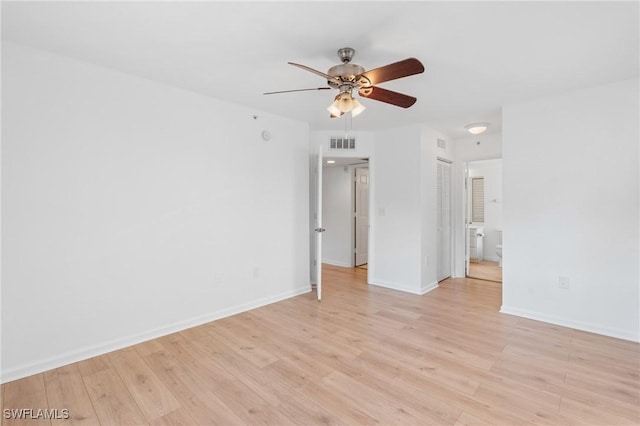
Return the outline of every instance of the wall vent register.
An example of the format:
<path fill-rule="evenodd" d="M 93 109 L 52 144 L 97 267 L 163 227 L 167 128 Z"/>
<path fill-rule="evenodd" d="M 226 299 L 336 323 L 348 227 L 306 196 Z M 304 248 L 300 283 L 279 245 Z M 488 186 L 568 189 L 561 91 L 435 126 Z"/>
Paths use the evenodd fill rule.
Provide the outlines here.
<path fill-rule="evenodd" d="M 346 150 L 350 151 L 354 151 L 356 146 L 355 137 L 331 137 L 330 140 L 329 150 L 337 150 L 342 151 Z"/>

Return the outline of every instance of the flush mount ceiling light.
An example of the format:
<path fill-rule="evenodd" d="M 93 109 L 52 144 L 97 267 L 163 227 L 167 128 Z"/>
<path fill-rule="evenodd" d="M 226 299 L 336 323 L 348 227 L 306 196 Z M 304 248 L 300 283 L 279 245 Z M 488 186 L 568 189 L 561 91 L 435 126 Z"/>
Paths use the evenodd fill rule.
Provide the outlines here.
<path fill-rule="evenodd" d="M 486 122 L 478 122 L 476 123 L 471 123 L 464 126 L 466 130 L 475 135 L 480 134 L 487 130 L 488 126 L 489 127 L 490 123 Z"/>

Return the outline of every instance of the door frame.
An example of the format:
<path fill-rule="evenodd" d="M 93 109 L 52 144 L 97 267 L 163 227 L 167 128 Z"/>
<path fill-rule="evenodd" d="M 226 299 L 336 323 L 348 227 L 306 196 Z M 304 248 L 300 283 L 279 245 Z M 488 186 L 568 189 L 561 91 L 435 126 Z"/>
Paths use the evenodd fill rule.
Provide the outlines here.
<path fill-rule="evenodd" d="M 462 178 L 463 182 L 462 191 L 462 218 L 463 248 L 464 265 L 463 270 L 463 277 L 467 277 L 469 272 L 470 265 L 468 237 L 468 231 L 469 225 L 468 221 L 470 218 L 469 214 L 470 193 L 471 189 L 470 185 L 469 168 L 470 163 L 491 160 L 503 160 L 502 156 L 492 156 L 484 158 L 485 157 L 469 159 L 462 162 Z M 460 220 L 459 215 L 457 220 Z"/>
<path fill-rule="evenodd" d="M 373 239 L 375 224 L 375 216 L 371 214 L 374 210 L 375 200 L 375 194 L 373 189 L 375 186 L 375 162 L 373 154 L 365 153 L 358 155 L 352 152 L 346 153 L 328 151 L 326 143 L 321 143 L 323 156 L 324 159 L 328 158 L 367 159 L 369 171 L 369 221 L 367 279 L 367 285 L 371 284 L 375 269 L 375 245 Z M 317 192 L 316 194 L 317 182 L 314 180 L 318 173 L 310 173 L 310 188 L 312 192 L 310 195 L 311 206 L 310 211 L 309 231 L 312 238 L 310 246 L 312 253 L 310 257 L 310 285 L 313 289 L 317 284 L 316 263 L 322 263 L 322 259 L 317 256 L 315 240 L 315 234 L 317 207 Z M 353 214 L 354 207 L 352 204 L 349 220 L 350 228 L 350 250 L 352 251 L 355 246 L 354 237 L 355 236 Z M 312 152 L 309 163 L 312 172 L 316 166 L 317 168 L 319 152 Z M 351 202 L 353 205 L 354 199 L 355 186 L 350 184 L 351 198 Z M 352 269 L 354 266 L 354 256 L 350 256 Z"/>

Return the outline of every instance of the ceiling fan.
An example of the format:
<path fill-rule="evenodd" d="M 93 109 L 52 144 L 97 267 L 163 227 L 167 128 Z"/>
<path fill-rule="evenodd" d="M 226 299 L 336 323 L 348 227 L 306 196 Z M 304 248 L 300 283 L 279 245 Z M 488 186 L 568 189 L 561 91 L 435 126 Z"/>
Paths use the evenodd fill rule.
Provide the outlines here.
<path fill-rule="evenodd" d="M 355 50 L 348 47 L 338 49 L 338 55 L 342 63 L 332 67 L 325 73 L 300 64 L 289 62 L 289 64 L 323 77 L 327 79 L 328 87 L 289 90 L 263 93 L 266 95 L 293 92 L 320 90 L 338 89 L 339 93 L 335 97 L 333 102 L 327 109 L 330 113 L 331 118 L 339 117 L 348 112 L 355 116 L 362 112 L 365 108 L 353 95 L 355 89 L 361 97 L 383 102 L 404 108 L 409 108 L 418 100 L 411 96 L 378 87 L 377 84 L 417 74 L 424 72 L 424 67 L 420 61 L 415 58 L 410 58 L 384 66 L 367 71 L 362 66 L 351 63 Z"/>

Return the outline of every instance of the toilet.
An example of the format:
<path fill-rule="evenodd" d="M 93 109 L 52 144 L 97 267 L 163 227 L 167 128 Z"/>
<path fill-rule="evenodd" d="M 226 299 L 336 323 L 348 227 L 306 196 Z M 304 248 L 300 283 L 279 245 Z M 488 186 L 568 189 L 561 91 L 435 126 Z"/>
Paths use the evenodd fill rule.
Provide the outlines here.
<path fill-rule="evenodd" d="M 498 233 L 498 243 L 496 246 L 496 254 L 499 259 L 499 266 L 502 267 L 502 231 L 497 231 Z"/>

